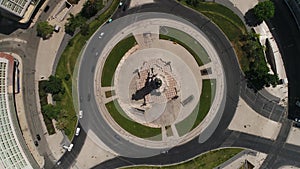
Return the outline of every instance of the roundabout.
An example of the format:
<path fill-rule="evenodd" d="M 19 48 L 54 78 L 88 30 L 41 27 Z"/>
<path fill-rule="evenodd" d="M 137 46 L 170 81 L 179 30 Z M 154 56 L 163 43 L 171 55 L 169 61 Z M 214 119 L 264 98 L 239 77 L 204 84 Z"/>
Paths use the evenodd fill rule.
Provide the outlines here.
<path fill-rule="evenodd" d="M 162 153 L 177 146 L 183 145 L 197 137 L 198 142 L 205 142 L 214 132 L 223 114 L 226 102 L 226 82 L 223 67 L 217 51 L 204 33 L 192 24 L 183 19 L 169 14 L 149 12 L 125 16 L 103 27 L 91 38 L 82 55 L 79 75 L 78 88 L 80 99 L 80 109 L 84 111 L 84 118 L 80 119 L 81 126 L 87 132 L 92 131 L 96 136 L 95 140 L 101 140 L 100 146 L 104 143 L 108 148 L 107 150 L 119 155 L 132 158 L 151 157 Z M 128 45 L 124 48 L 120 48 L 122 43 Z"/>

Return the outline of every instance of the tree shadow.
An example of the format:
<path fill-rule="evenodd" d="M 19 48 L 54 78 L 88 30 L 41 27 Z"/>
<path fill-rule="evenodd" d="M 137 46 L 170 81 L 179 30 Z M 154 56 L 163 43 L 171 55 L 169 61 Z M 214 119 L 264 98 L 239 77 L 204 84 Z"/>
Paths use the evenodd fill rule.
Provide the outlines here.
<path fill-rule="evenodd" d="M 259 20 L 254 13 L 254 9 L 252 8 L 253 9 L 249 9 L 246 13 L 244 17 L 245 21 L 248 26 L 254 27 L 261 24 L 262 22 L 262 20 Z"/>

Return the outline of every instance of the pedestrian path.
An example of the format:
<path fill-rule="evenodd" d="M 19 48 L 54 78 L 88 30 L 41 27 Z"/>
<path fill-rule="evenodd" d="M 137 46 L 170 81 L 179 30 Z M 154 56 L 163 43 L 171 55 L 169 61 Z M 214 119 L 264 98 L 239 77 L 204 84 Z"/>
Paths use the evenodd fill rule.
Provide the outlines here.
<path fill-rule="evenodd" d="M 284 105 L 282 106 L 287 106 L 288 102 L 288 85 L 287 78 L 282 58 L 277 45 L 269 28 L 265 22 L 263 22 L 263 23 L 255 27 L 254 28 L 255 32 L 259 34 L 260 36 L 260 41 L 263 46 L 265 46 L 265 42 L 268 38 L 272 49 L 274 53 L 275 64 L 277 69 L 277 72 L 279 79 L 283 79 L 284 83 L 285 84 L 279 85 L 278 84 L 275 88 L 271 87 L 265 88 L 267 92 L 279 98 L 280 98 L 279 104 Z M 245 22 L 244 16 L 248 10 L 254 7 L 258 2 L 258 0 L 246 0 L 248 1 L 242 0 L 206 0 L 209 1 L 213 1 L 220 4 L 225 6 L 230 9 L 236 14 L 240 17 L 240 18 L 245 24 L 247 26 Z M 270 72 L 273 73 L 275 72 Z"/>
<path fill-rule="evenodd" d="M 16 94 L 15 95 L 15 103 L 17 115 L 21 131 L 22 131 L 23 137 L 25 141 L 27 146 L 33 157 L 36 161 L 41 168 L 44 164 L 44 159 L 39 153 L 37 148 L 34 144 L 34 141 L 32 136 L 31 135 L 30 130 L 27 124 L 27 121 L 25 113 L 23 95 L 23 87 L 21 82 L 19 88 L 20 88 L 20 92 Z M 19 77 L 19 81 L 22 82 L 23 67 L 23 63 L 21 57 L 15 54 L 12 54 L 13 57 L 19 61 L 19 65 L 18 68 L 20 72 Z"/>
<path fill-rule="evenodd" d="M 59 48 L 65 34 L 64 26 L 67 21 L 66 17 L 64 20 L 60 20 L 61 18 L 54 17 L 61 5 L 65 1 L 61 1 L 55 8 L 50 15 L 48 19 L 49 24 L 54 26 L 57 25 L 61 27 L 60 32 L 54 32 L 52 36 L 46 40 L 41 40 L 38 47 L 35 72 L 35 90 L 38 95 L 38 82 L 41 80 L 46 80 L 52 73 L 53 64 L 55 60 L 57 53 L 58 48 Z M 43 128 L 44 133 L 45 131 L 45 137 L 49 146 L 51 151 L 51 155 L 57 160 L 61 158 L 65 151 L 62 147 L 64 143 L 65 138 L 61 131 L 56 130 L 56 133 L 52 135 L 48 135 L 41 111 L 39 96 L 36 94 L 37 106 L 40 118 L 42 122 Z M 79 3 L 72 8 L 70 12 L 74 15 L 80 11 L 83 5 L 84 1 L 80 1 Z"/>
<path fill-rule="evenodd" d="M 131 0 L 130 3 L 129 8 L 132 8 L 147 4 L 154 3 L 154 0 L 142 0 L 144 1 L 138 0 Z"/>
<path fill-rule="evenodd" d="M 100 163 L 113 158 L 117 156 L 117 154 L 103 143 L 95 134 L 92 130 L 87 131 L 87 136 L 84 144 L 82 148 L 82 150 L 78 155 L 77 159 L 74 164 L 74 165 L 71 166 L 71 169 L 89 169 Z"/>
<path fill-rule="evenodd" d="M 292 144 L 299 146 L 300 146 L 300 139 L 299 141 L 300 135 L 300 128 L 296 127 L 291 127 L 291 129 L 289 133 L 288 137 L 286 141 L 287 143 Z"/>
<path fill-rule="evenodd" d="M 238 131 L 257 136 L 262 137 L 273 140 L 277 140 L 276 139 L 279 133 L 281 127 L 281 123 L 273 121 L 269 119 L 262 116 L 256 112 L 250 107 L 247 104 L 242 98 L 240 98 L 236 112 L 229 126 L 228 125 L 228 129 Z"/>
<path fill-rule="evenodd" d="M 244 150 L 233 157 L 219 166 L 215 167 L 215 169 L 232 169 L 247 168 L 250 166 L 254 166 L 253 169 L 259 169 L 261 165 L 267 156 L 267 154 L 255 151 L 249 150 Z M 247 165 L 248 167 L 246 167 Z"/>
<path fill-rule="evenodd" d="M 270 71 L 271 74 L 278 74 L 279 79 L 283 79 L 283 84 L 279 85 L 277 85 L 274 89 L 273 87 L 269 87 L 265 88 L 268 92 L 280 98 L 280 102 L 278 102 L 282 105 L 287 106 L 288 102 L 288 83 L 286 74 L 282 58 L 275 40 L 274 40 L 273 36 L 265 22 L 264 22 L 259 25 L 255 27 L 254 28 L 255 32 L 259 34 L 260 36 L 260 43 L 263 45 L 265 45 L 267 40 L 267 38 L 270 43 L 270 45 L 274 54 L 275 67 L 276 67 L 277 72 L 273 72 L 269 63 L 268 64 Z"/>

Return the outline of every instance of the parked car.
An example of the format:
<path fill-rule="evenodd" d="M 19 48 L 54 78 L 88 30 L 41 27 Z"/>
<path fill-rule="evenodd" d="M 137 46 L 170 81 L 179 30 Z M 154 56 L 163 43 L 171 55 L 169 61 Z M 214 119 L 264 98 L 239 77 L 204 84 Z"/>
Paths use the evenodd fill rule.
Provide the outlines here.
<path fill-rule="evenodd" d="M 38 144 L 39 146 L 38 141 L 34 141 L 34 144 L 37 148 Z"/>
<path fill-rule="evenodd" d="M 76 136 L 78 136 L 80 132 L 80 128 L 78 126 L 75 133 Z"/>
<path fill-rule="evenodd" d="M 56 25 L 55 24 L 54 30 L 55 32 L 59 32 L 60 30 L 60 26 Z"/>
<path fill-rule="evenodd" d="M 110 18 L 107 22 L 107 23 L 111 23 L 113 20 Z"/>
<path fill-rule="evenodd" d="M 40 135 L 38 134 L 37 133 L 36 137 L 39 142 L 41 139 Z"/>
<path fill-rule="evenodd" d="M 72 149 L 74 145 L 72 144 L 68 145 L 70 146 L 63 145 L 63 148 L 69 151 L 69 153 Z"/>
<path fill-rule="evenodd" d="M 83 111 L 81 109 L 79 112 L 79 118 L 82 118 L 83 116 Z"/>
<path fill-rule="evenodd" d="M 57 166 L 61 164 L 61 161 L 58 161 L 56 164 Z"/>

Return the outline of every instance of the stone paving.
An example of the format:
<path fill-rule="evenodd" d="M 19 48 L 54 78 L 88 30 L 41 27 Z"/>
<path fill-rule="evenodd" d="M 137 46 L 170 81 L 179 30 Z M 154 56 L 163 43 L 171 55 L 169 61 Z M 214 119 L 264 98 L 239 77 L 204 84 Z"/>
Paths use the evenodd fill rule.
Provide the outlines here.
<path fill-rule="evenodd" d="M 131 0 L 130 3 L 129 8 L 132 8 L 147 4 L 153 3 L 155 1 L 153 0 L 142 0 L 144 1 L 138 0 Z"/>
<path fill-rule="evenodd" d="M 281 124 L 270 120 L 263 120 L 263 126 L 268 127 L 260 132 L 260 129 L 254 129 L 252 125 L 247 128 L 248 122 L 244 120 L 248 119 L 243 116 L 249 114 L 245 113 L 237 117 L 235 122 L 239 122 L 238 124 L 234 124 L 234 119 L 229 126 L 233 129 L 251 134 L 258 135 L 272 139 L 276 138 L 279 132 Z M 268 27 L 264 21 L 262 24 L 254 28 L 255 32 L 261 35 L 260 40 L 262 45 L 265 45 L 266 38 L 268 38 L 275 56 L 275 62 L 277 70 L 278 75 L 280 79 L 286 79 L 286 74 L 284 66 L 281 55 L 279 51 L 276 43 Z M 246 1 L 242 0 L 214 0 L 215 2 L 223 5 L 227 7 L 233 11 L 244 21 L 244 16 L 247 11 L 255 6 L 258 2 L 258 0 L 250 0 Z M 271 94 L 280 98 L 280 104 L 287 107 L 288 99 L 287 101 L 288 92 L 288 88 L 287 84 L 282 84 L 284 85 L 279 85 L 275 88 L 271 87 L 265 89 Z M 298 145 L 300 145 L 299 139 L 295 139 L 300 135 L 297 129 L 292 127 L 288 138 L 287 142 Z M 245 107 L 249 106 L 242 100 L 240 100 L 239 105 Z M 285 166 L 281 168 L 297 168 L 292 166 Z M 250 107 L 245 110 L 248 111 L 255 113 L 255 111 L 251 110 Z M 230 166 L 234 168 L 238 168 L 239 164 Z M 253 117 L 254 120 L 260 119 L 264 119 L 258 116 L 257 118 Z M 254 167 L 260 167 L 261 163 Z M 268 133 L 267 130 L 271 130 L 271 133 Z M 241 114 L 238 111 L 237 109 L 237 114 Z M 269 127 L 265 126 L 269 123 Z M 246 128 L 244 127 L 246 124 Z"/>
<path fill-rule="evenodd" d="M 81 151 L 80 152 L 74 165 L 70 167 L 72 168 L 70 169 L 89 169 L 98 164 L 105 161 L 115 157 L 118 156 L 114 152 L 103 144 L 101 140 L 100 141 L 90 129 L 87 134 L 88 136 L 86 139 Z"/>
<path fill-rule="evenodd" d="M 291 129 L 289 133 L 288 137 L 286 141 L 287 143 L 292 144 L 299 146 L 300 146 L 300 140 L 299 142 L 300 134 L 300 128 L 296 127 L 291 127 Z"/>
<path fill-rule="evenodd" d="M 68 19 L 60 20 L 57 18 L 53 17 L 57 11 L 63 1 L 60 2 L 55 8 L 48 19 L 49 23 L 54 26 L 55 25 L 59 25 L 61 28 L 59 32 L 54 32 L 51 38 L 45 40 L 41 40 L 39 44 L 36 62 L 35 73 L 35 85 L 36 93 L 38 93 L 38 81 L 47 79 L 52 73 L 53 64 L 55 60 L 56 53 L 61 43 L 65 33 L 64 30 L 64 25 Z M 39 97 L 40 96 L 36 95 L 37 99 L 37 105 L 39 112 L 39 116 L 42 122 L 44 134 L 45 133 L 45 137 L 52 153 L 52 156 L 57 160 L 62 156 L 65 151 L 62 147 L 61 143 L 63 143 L 64 137 L 61 131 L 56 130 L 56 134 L 49 136 L 47 133 L 47 131 L 41 112 Z M 74 15 L 80 11 L 84 2 L 85 1 L 81 1 L 72 8 L 70 12 Z M 31 149 L 35 159 L 40 163 L 42 157 L 38 153 L 36 149 Z M 34 26 L 36 20 L 41 12 L 43 7 L 47 5 L 46 1 L 43 6 L 34 19 L 30 27 Z M 31 139 L 31 135 L 24 136 L 26 140 Z"/>
<path fill-rule="evenodd" d="M 253 169 L 259 169 L 264 160 L 266 159 L 267 155 L 267 154 L 250 150 L 244 150 L 230 159 L 224 163 L 216 167 L 216 168 L 229 169 L 239 169 L 244 165 L 246 161 L 251 164 L 255 166 L 254 167 Z"/>
<path fill-rule="evenodd" d="M 194 98 L 190 103 L 185 106 L 181 107 L 180 110 L 175 110 L 176 112 L 180 111 L 180 118 L 176 120 L 179 121 L 188 116 L 197 104 L 200 96 L 200 91 L 196 81 L 195 82 L 195 77 L 200 77 L 200 73 L 193 74 L 187 64 L 185 64 L 183 60 L 178 59 L 178 55 L 174 55 L 168 51 L 162 50 L 158 48 L 150 48 L 138 51 L 131 56 L 127 58 L 125 62 L 118 66 L 122 66 L 121 67 L 120 71 L 116 71 L 115 79 L 118 78 L 118 80 L 115 80 L 116 87 L 116 92 L 118 95 L 119 99 L 118 101 L 123 109 L 125 108 L 126 113 L 127 106 L 130 102 L 129 99 L 130 93 L 127 92 L 131 77 L 130 77 L 136 68 L 137 65 L 142 65 L 145 61 L 150 60 L 161 59 L 167 62 L 171 61 L 172 70 L 175 76 L 176 81 L 179 83 L 178 90 L 180 94 L 180 99 L 183 100 L 193 94 Z M 164 103 L 158 100 L 156 101 L 153 99 L 159 99 L 157 98 L 151 97 L 154 103 Z M 150 111 L 154 113 L 159 113 L 165 110 L 157 110 L 156 112 Z M 132 114 L 128 112 L 128 115 L 134 119 L 134 116 L 130 116 Z M 191 57 L 193 56 L 187 56 L 181 57 Z M 186 76 L 187 73 L 191 76 Z M 164 109 L 167 107 L 161 107 Z M 168 116 L 164 118 L 169 118 Z M 121 72 L 120 74 L 117 72 Z M 136 119 L 135 120 L 140 121 Z"/>
<path fill-rule="evenodd" d="M 32 155 L 39 165 L 39 166 L 43 166 L 44 164 L 44 159 L 38 152 L 37 148 L 34 144 L 34 140 L 33 140 L 27 124 L 27 120 L 25 114 L 23 96 L 23 90 L 22 83 L 20 83 L 20 92 L 17 94 L 15 94 L 15 104 L 17 112 L 18 119 L 23 136 L 27 146 L 30 151 Z M 15 54 L 13 54 L 13 57 L 17 59 L 19 61 L 19 65 L 18 67 L 20 71 L 19 77 L 19 81 L 22 82 L 22 79 L 23 65 L 21 57 Z"/>
<path fill-rule="evenodd" d="M 281 127 L 281 123 L 276 122 L 268 119 L 262 116 L 256 112 L 247 105 L 244 100 L 240 98 L 236 112 L 228 128 L 228 129 L 233 130 L 239 131 L 250 134 L 255 135 L 273 140 L 275 140 L 276 139 Z"/>

